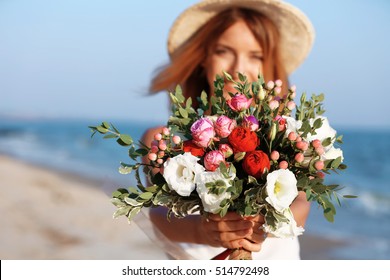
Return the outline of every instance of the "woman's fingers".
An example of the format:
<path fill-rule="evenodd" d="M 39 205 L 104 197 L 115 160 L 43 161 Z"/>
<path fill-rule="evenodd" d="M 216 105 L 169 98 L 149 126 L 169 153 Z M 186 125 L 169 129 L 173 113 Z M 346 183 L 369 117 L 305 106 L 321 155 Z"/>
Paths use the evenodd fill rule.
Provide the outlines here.
<path fill-rule="evenodd" d="M 209 215 L 207 219 L 203 219 L 202 225 L 209 241 L 210 245 L 215 246 L 221 246 L 227 248 L 236 248 L 243 247 L 250 251 L 258 251 L 261 249 L 261 245 L 264 240 L 264 233 L 262 229 L 262 226 L 264 222 L 264 217 L 260 215 L 253 217 L 246 217 L 244 218 L 233 212 L 229 212 L 223 217 L 213 214 Z"/>

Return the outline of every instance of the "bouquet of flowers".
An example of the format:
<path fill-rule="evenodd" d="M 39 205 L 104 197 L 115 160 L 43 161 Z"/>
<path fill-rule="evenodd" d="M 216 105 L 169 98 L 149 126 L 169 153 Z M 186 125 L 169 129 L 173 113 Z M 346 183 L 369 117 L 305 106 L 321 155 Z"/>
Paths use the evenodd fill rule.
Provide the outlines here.
<path fill-rule="evenodd" d="M 202 215 L 215 214 L 223 216 L 229 211 L 234 211 L 243 216 L 263 215 L 265 220 L 263 231 L 277 237 L 284 238 L 300 235 L 305 230 L 296 224 L 290 206 L 300 191 L 306 192 L 307 201 L 315 201 L 322 207 L 325 218 L 329 221 L 333 221 L 336 210 L 331 200 L 335 199 L 340 205 L 340 197 L 353 197 L 338 194 L 339 185 L 325 185 L 324 177 L 331 172 L 345 169 L 342 150 L 335 145 L 343 140 L 330 125 L 326 117 L 322 116 L 324 95 L 314 95 L 309 99 L 303 93 L 298 107 L 294 100 L 297 91 L 293 86 L 285 96 L 281 97 L 282 82 L 278 80 L 265 83 L 261 75 L 256 82 L 249 83 L 244 75 L 239 75 L 240 81 L 234 81 L 229 74 L 224 73 L 224 77 L 216 77 L 214 95 L 208 96 L 204 91 L 199 97 L 197 110 L 192 106 L 193 102 L 192 98 L 185 99 L 179 85 L 170 95 L 172 106 L 172 114 L 167 124 L 160 133 L 156 134 L 152 143 L 134 143 L 130 135 L 122 134 L 111 124 L 104 122 L 100 125 L 90 127 L 94 133 L 105 134 L 104 138 L 115 138 L 120 145 L 129 146 L 128 153 L 133 162 L 120 164 L 119 172 L 123 174 L 135 173 L 137 185 L 127 189 L 121 188 L 113 193 L 112 203 L 117 207 L 114 217 L 125 215 L 130 220 L 144 207 L 152 207 L 163 206 L 169 209 L 168 216 L 184 217 L 197 212 Z M 234 83 L 237 93 L 230 93 L 230 99 L 223 98 L 224 79 Z M 145 185 L 141 179 L 140 170 L 146 175 L 148 181 Z M 238 254 L 238 258 L 251 258 L 250 253 L 245 255 Z M 291 115 L 295 109 L 295 118 Z"/>

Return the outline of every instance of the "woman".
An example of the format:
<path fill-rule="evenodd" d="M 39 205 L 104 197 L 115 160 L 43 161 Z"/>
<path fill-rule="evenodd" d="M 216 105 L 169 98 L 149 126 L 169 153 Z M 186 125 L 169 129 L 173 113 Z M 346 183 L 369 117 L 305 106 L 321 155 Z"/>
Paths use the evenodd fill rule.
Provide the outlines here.
<path fill-rule="evenodd" d="M 298 67 L 310 50 L 313 41 L 314 33 L 310 23 L 304 14 L 289 4 L 275 0 L 250 0 L 245 1 L 231 0 L 205 0 L 188 9 L 180 15 L 174 24 L 169 35 L 168 46 L 171 62 L 157 73 L 151 84 L 151 91 L 171 90 L 175 85 L 180 84 L 186 97 L 192 97 L 194 102 L 203 90 L 213 95 L 213 83 L 217 74 L 221 75 L 224 70 L 238 80 L 237 72 L 245 74 L 251 82 L 257 80 L 259 73 L 263 75 L 266 81 L 279 79 L 288 86 L 287 75 Z M 266 238 L 261 228 L 264 220 L 261 215 L 245 219 L 234 213 L 228 213 L 223 219 L 218 215 L 213 215 L 207 220 L 196 214 L 183 219 L 172 218 L 170 222 L 166 220 L 166 210 L 162 208 L 151 209 L 151 219 L 157 228 L 172 241 L 180 242 L 187 252 L 196 258 L 209 259 L 226 248 L 243 248 L 252 252 L 253 258 L 266 259 L 299 259 L 299 244 L 297 238 L 291 239 Z M 310 207 L 304 193 L 300 193 L 291 206 L 295 218 L 298 226 L 304 226 Z M 147 130 L 143 138 L 144 143 L 151 143 L 153 137 L 161 128 Z M 229 98 L 228 91 L 233 92 L 233 85 L 225 80 L 224 97 Z M 288 89 L 284 86 L 284 92 Z"/>

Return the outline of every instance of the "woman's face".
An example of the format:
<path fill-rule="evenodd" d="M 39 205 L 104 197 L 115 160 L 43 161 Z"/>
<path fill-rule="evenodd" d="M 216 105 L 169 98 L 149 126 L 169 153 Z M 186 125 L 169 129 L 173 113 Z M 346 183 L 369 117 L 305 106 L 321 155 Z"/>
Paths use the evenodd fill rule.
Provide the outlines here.
<path fill-rule="evenodd" d="M 214 89 L 213 84 L 217 74 L 222 75 L 224 71 L 230 74 L 237 81 L 239 80 L 237 73 L 239 72 L 247 76 L 250 83 L 257 80 L 259 73 L 263 73 L 263 55 L 262 48 L 244 21 L 239 21 L 235 23 L 224 32 L 217 41 L 215 46 L 209 53 L 204 64 L 208 82 L 211 89 Z M 230 98 L 228 92 L 235 93 L 234 85 L 225 80 L 224 94 L 225 98 Z"/>

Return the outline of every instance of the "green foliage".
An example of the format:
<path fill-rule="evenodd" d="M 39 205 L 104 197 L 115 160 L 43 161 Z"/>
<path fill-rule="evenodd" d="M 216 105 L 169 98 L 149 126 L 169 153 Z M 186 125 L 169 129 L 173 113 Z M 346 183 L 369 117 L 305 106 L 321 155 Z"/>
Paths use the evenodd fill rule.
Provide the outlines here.
<path fill-rule="evenodd" d="M 263 77 L 259 76 L 256 81 L 249 82 L 245 75 L 238 73 L 238 82 L 229 74 L 224 72 L 222 76 L 217 76 L 214 82 L 214 94 L 210 95 L 203 91 L 197 99 L 198 108 L 194 108 L 192 98 L 186 98 L 179 84 L 170 95 L 172 113 L 167 123 L 171 134 L 162 136 L 167 145 L 164 155 L 159 158 L 163 161 L 183 153 L 183 144 L 177 145 L 172 143 L 171 138 L 174 132 L 185 139 L 191 139 L 190 129 L 193 123 L 208 114 L 214 116 L 225 115 L 240 124 L 246 116 L 252 115 L 259 121 L 259 127 L 255 132 L 259 139 L 258 149 L 266 153 L 269 158 L 272 151 L 278 151 L 279 160 L 271 160 L 270 167 L 259 179 L 244 173 L 242 164 L 247 152 L 236 152 L 229 158 L 229 164 L 221 163 L 219 169 L 223 178 L 205 184 L 209 193 L 218 196 L 229 192 L 230 196 L 222 201 L 217 212 L 222 218 L 229 211 L 234 211 L 243 216 L 263 215 L 268 226 L 272 228 L 281 222 L 289 222 L 285 215 L 276 211 L 266 199 L 268 195 L 266 188 L 268 174 L 278 169 L 281 161 L 288 161 L 288 168 L 296 177 L 298 190 L 305 192 L 307 200 L 317 203 L 323 210 L 324 217 L 330 222 L 334 221 L 336 210 L 333 200 L 340 206 L 342 198 L 356 198 L 352 195 L 340 195 L 341 186 L 335 185 L 326 185 L 323 178 L 316 169 L 315 163 L 322 158 L 311 145 L 303 152 L 296 147 L 296 141 L 287 139 L 285 131 L 281 129 L 280 116 L 291 116 L 292 112 L 287 106 L 295 94 L 291 89 L 281 98 L 277 92 L 276 87 L 270 88 L 266 85 Z M 136 180 L 136 186 L 130 186 L 126 189 L 120 188 L 113 193 L 111 201 L 117 208 L 113 217 L 125 216 L 130 220 L 144 207 L 152 207 L 163 206 L 168 208 L 168 216 L 183 217 L 196 212 L 206 215 L 202 202 L 195 190 L 187 197 L 179 195 L 169 187 L 164 177 L 158 170 L 164 165 L 151 161 L 147 162 L 145 158 L 151 151 L 150 147 L 141 142 L 135 143 L 130 135 L 120 133 L 118 129 L 108 122 L 103 122 L 99 125 L 90 127 L 93 136 L 98 133 L 105 139 L 112 139 L 128 149 L 128 156 L 135 163 L 121 163 L 119 169 L 120 174 L 133 174 Z M 302 123 L 297 132 L 302 139 L 316 135 L 316 131 L 323 126 L 323 118 L 317 118 L 325 112 L 323 108 L 324 94 L 317 95 L 313 94 L 309 99 L 305 93 L 300 97 L 300 103 L 295 110 L 295 119 Z M 252 100 L 252 106 L 239 112 L 229 106 L 225 99 L 223 90 L 225 80 L 234 84 L 235 90 Z M 323 173 L 337 172 L 348 168 L 342 161 L 342 156 L 334 159 L 324 161 Z M 342 136 L 322 139 L 322 147 L 332 147 L 335 143 L 342 144 Z M 297 162 L 294 157 L 298 153 L 303 153 L 305 158 L 304 162 Z M 270 105 L 270 100 L 277 100 L 279 104 L 276 109 Z M 211 143 L 208 151 L 218 149 L 217 144 Z M 147 177 L 147 186 L 141 181 L 141 174 Z M 199 163 L 203 164 L 204 158 L 200 157 Z M 227 143 L 226 138 L 220 143 Z M 229 94 L 233 96 L 235 92 Z"/>

